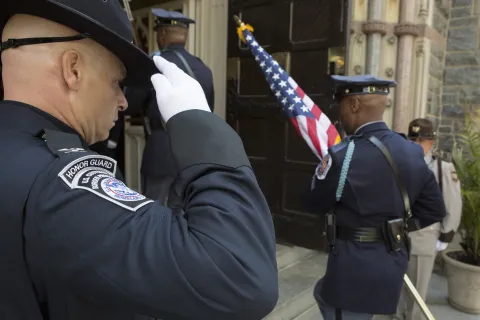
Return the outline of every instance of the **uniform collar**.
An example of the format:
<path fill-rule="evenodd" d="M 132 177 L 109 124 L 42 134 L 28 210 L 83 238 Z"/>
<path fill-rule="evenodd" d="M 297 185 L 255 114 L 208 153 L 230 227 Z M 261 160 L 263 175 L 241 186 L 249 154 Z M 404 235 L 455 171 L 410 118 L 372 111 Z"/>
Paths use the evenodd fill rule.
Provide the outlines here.
<path fill-rule="evenodd" d="M 159 51 L 172 50 L 185 50 L 185 46 L 182 44 L 169 44 L 169 45 L 164 48 L 165 49 L 163 49 Z"/>
<path fill-rule="evenodd" d="M 360 134 L 362 133 L 366 133 L 379 130 L 388 130 L 388 126 L 386 124 L 383 120 L 378 120 L 380 121 L 375 121 L 366 123 L 361 126 L 355 131 L 354 135 Z"/>
<path fill-rule="evenodd" d="M 427 164 L 429 164 L 434 158 L 433 151 L 433 147 L 429 152 L 425 154 L 424 158 Z"/>
<path fill-rule="evenodd" d="M 63 122 L 49 114 L 31 105 L 16 101 L 6 100 L 0 102 L 0 119 L 2 119 L 2 127 L 6 127 L 35 135 L 39 134 L 41 130 L 45 128 L 64 132 L 77 135 L 80 139 L 84 147 L 88 147 L 88 145 L 80 134 L 72 128 Z"/>

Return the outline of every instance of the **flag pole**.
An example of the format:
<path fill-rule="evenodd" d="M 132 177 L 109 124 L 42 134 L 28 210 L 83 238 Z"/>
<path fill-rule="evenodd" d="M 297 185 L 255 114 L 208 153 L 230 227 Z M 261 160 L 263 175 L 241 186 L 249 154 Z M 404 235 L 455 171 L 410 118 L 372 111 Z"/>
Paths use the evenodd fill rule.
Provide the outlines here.
<path fill-rule="evenodd" d="M 404 281 L 415 301 L 416 301 L 425 317 L 429 320 L 435 320 L 434 316 L 432 314 L 427 306 L 421 297 L 413 284 L 407 275 L 406 273 L 404 276 Z"/>
<path fill-rule="evenodd" d="M 131 11 L 130 4 L 128 3 L 132 0 L 123 0 L 124 9 L 125 9 L 128 18 L 131 23 L 133 30 L 134 44 L 138 46 L 138 39 L 135 24 L 135 20 Z"/>
<path fill-rule="evenodd" d="M 242 23 L 243 23 L 237 15 L 233 15 L 233 17 L 238 26 L 240 27 Z"/>

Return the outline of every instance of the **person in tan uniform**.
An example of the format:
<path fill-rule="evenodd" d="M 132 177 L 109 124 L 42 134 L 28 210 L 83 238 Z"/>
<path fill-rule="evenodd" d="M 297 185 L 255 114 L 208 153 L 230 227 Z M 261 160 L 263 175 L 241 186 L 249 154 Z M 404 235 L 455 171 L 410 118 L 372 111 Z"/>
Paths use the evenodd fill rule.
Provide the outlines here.
<path fill-rule="evenodd" d="M 446 216 L 442 222 L 431 225 L 426 228 L 408 233 L 411 239 L 411 257 L 409 263 L 407 274 L 415 286 L 423 300 L 425 301 L 427 294 L 430 280 L 437 252 L 445 250 L 450 242 L 452 242 L 454 235 L 458 228 L 460 223 L 462 206 L 462 201 L 460 187 L 460 182 L 457 176 L 456 169 L 452 163 L 440 160 L 434 151 L 434 145 L 436 140 L 436 136 L 433 123 L 429 120 L 424 118 L 418 118 L 409 123 L 408 138 L 412 141 L 422 146 L 424 150 L 425 160 L 428 166 L 433 172 L 442 192 L 447 212 Z M 425 319 L 418 305 L 414 302 L 409 293 L 404 290 L 399 302 L 397 313 L 397 318 L 409 320 L 420 320 Z"/>

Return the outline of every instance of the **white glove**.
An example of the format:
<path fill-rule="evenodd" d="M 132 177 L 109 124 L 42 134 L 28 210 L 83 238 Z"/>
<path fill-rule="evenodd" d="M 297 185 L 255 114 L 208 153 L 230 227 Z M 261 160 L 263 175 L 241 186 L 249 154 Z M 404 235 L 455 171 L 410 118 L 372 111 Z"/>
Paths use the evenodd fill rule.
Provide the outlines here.
<path fill-rule="evenodd" d="M 436 246 L 436 250 L 438 251 L 442 251 L 446 249 L 448 245 L 448 243 L 440 242 L 442 241 L 437 240 Z"/>
<path fill-rule="evenodd" d="M 175 115 L 184 111 L 197 109 L 211 112 L 203 90 L 199 83 L 174 64 L 169 62 L 160 56 L 154 56 L 153 59 L 156 66 L 163 74 L 154 74 L 151 78 L 152 83 L 156 92 L 157 103 L 161 114 L 165 122 Z"/>

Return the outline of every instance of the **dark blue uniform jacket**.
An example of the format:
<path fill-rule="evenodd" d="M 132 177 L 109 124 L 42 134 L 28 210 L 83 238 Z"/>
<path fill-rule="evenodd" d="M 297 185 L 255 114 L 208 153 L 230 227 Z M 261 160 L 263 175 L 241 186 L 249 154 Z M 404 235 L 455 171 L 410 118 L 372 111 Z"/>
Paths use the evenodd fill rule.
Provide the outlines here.
<path fill-rule="evenodd" d="M 337 239 L 336 254 L 330 254 L 326 274 L 317 287 L 315 293 L 317 300 L 321 298 L 331 306 L 355 312 L 379 314 L 394 314 L 402 287 L 403 277 L 407 270 L 408 258 L 406 250 L 395 253 L 388 252 L 385 245 L 381 242 L 362 243 Z M 355 143 L 355 148 L 342 197 L 336 205 L 337 226 L 350 228 L 369 227 L 382 227 L 383 221 L 404 217 L 404 204 L 390 165 L 379 149 L 366 139 L 357 139 Z M 389 129 L 383 121 L 369 124 L 358 130 L 357 134 L 362 134 L 366 137 L 373 135 L 381 141 L 390 152 L 400 171 L 410 199 L 413 216 L 419 219 L 423 228 L 442 220 L 446 212 L 441 192 L 433 174 L 428 168 L 425 162 L 422 148 Z M 314 186 L 311 193 L 313 208 L 320 213 L 325 213 L 336 203 L 336 193 L 341 169 L 347 149 L 348 137 L 344 142 L 330 149 L 332 164 L 324 179 L 314 178 Z"/>
<path fill-rule="evenodd" d="M 58 320 L 103 320 L 144 319 L 139 315 L 162 319 L 261 319 L 274 308 L 278 296 L 274 230 L 270 212 L 250 166 L 240 138 L 225 122 L 214 114 L 197 110 L 183 112 L 170 119 L 167 126 L 172 143 L 172 152 L 180 169 L 175 189 L 178 196 L 183 197 L 185 214 L 177 214 L 129 188 L 115 178 L 116 164 L 114 160 L 89 151 L 85 142 L 70 128 L 42 111 L 18 102 L 1 101 L 0 106 L 0 191 L 0 258 L 0 319 L 17 320 Z"/>
<path fill-rule="evenodd" d="M 200 84 L 205 94 L 206 98 L 212 112 L 214 108 L 214 92 L 213 77 L 212 72 L 209 67 L 205 65 L 201 59 L 191 54 L 185 49 L 183 45 L 172 44 L 161 51 L 161 56 L 170 62 L 174 63 L 176 65 L 186 73 L 188 74 L 187 70 L 183 63 L 173 51 L 178 51 L 184 58 L 189 65 L 196 79 Z"/>

